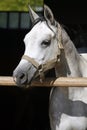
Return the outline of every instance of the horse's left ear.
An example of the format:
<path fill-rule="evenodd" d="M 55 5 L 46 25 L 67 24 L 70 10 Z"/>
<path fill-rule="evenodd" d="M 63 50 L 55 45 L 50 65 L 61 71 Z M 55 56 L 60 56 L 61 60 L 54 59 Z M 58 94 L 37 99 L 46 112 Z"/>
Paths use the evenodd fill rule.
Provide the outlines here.
<path fill-rule="evenodd" d="M 44 5 L 44 15 L 45 19 L 53 25 L 55 22 L 54 16 L 50 8 L 46 5 Z"/>

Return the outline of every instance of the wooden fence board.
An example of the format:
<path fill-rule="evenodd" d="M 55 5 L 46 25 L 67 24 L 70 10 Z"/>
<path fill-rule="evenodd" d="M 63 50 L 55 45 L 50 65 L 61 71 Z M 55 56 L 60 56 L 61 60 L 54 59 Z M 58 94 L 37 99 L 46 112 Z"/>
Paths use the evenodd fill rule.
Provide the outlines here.
<path fill-rule="evenodd" d="M 42 84 L 39 80 L 36 80 L 32 81 L 32 82 L 30 86 L 46 87 L 50 87 L 54 86 L 58 87 L 56 86 L 65 87 L 86 87 L 87 85 L 87 77 L 85 78 L 86 77 L 83 78 L 79 77 L 71 78 L 63 77 L 59 77 L 61 78 L 53 79 L 45 79 Z M 0 86 L 17 86 L 13 80 L 13 78 L 9 76 L 0 76 Z"/>

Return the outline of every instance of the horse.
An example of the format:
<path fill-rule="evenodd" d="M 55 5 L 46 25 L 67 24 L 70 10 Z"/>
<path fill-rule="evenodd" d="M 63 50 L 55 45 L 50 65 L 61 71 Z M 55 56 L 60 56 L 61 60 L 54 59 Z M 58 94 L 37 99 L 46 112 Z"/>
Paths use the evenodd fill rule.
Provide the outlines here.
<path fill-rule="evenodd" d="M 24 54 L 21 59 L 18 65 L 13 72 L 13 78 L 17 85 L 21 87 L 25 87 L 30 84 L 33 80 L 39 76 L 40 77 L 40 81 L 43 82 L 44 78 L 46 72 L 53 68 L 55 69 L 56 78 L 61 76 L 66 77 L 87 77 L 87 55 L 86 53 L 84 58 L 84 54 L 79 54 L 74 44 L 65 30 L 61 24 L 55 20 L 54 16 L 50 8 L 46 5 L 44 5 L 44 17 L 40 17 L 30 6 L 30 17 L 33 24 L 31 25 L 33 25 L 30 31 L 26 34 L 24 38 L 25 48 Z M 85 87 L 67 87 L 69 88 L 61 87 L 52 87 L 50 94 L 49 101 L 49 115 L 51 130 L 86 130 L 87 128 L 87 88 Z"/>

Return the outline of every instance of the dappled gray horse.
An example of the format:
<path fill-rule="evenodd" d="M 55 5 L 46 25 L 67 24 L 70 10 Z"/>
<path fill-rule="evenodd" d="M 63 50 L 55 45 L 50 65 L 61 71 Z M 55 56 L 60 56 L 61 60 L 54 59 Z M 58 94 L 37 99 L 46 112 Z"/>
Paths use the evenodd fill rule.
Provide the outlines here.
<path fill-rule="evenodd" d="M 58 23 L 56 21 L 54 18 L 52 11 L 46 6 L 44 6 L 44 18 L 39 17 L 30 7 L 30 16 L 33 23 L 33 26 L 30 32 L 26 35 L 24 39 L 25 47 L 25 51 L 23 56 L 19 64 L 13 73 L 13 77 L 15 81 L 19 86 L 24 87 L 27 85 L 25 84 L 30 84 L 34 78 L 35 79 L 38 76 L 40 76 L 40 80 L 42 81 L 44 77 L 44 72 L 52 68 L 55 68 L 56 77 L 62 76 L 71 77 L 87 77 L 87 63 L 86 58 L 87 60 L 87 54 L 83 55 L 79 54 L 78 53 L 73 43 L 68 35 L 62 26 Z M 76 88 L 76 87 L 70 88 L 72 87 L 66 88 L 54 87 L 56 88 L 52 88 L 50 95 L 49 108 L 49 114 L 50 120 L 51 130 L 86 130 L 87 128 L 87 88 L 85 87 L 81 88 L 81 87 Z"/>

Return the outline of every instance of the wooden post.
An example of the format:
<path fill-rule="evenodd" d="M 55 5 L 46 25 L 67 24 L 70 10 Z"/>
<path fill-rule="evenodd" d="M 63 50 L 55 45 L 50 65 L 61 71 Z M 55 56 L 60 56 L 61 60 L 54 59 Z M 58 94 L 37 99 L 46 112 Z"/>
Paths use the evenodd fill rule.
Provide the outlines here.
<path fill-rule="evenodd" d="M 80 77 L 76 78 L 78 77 L 73 78 L 62 77 L 55 79 L 47 79 L 43 81 L 45 82 L 42 83 L 38 80 L 36 80 L 32 81 L 31 85 L 30 86 L 46 87 L 53 87 L 51 86 L 60 87 L 87 87 L 87 78 L 82 78 Z M 13 80 L 13 78 L 9 76 L 10 77 L 6 76 L 0 76 L 0 86 L 17 86 Z"/>

